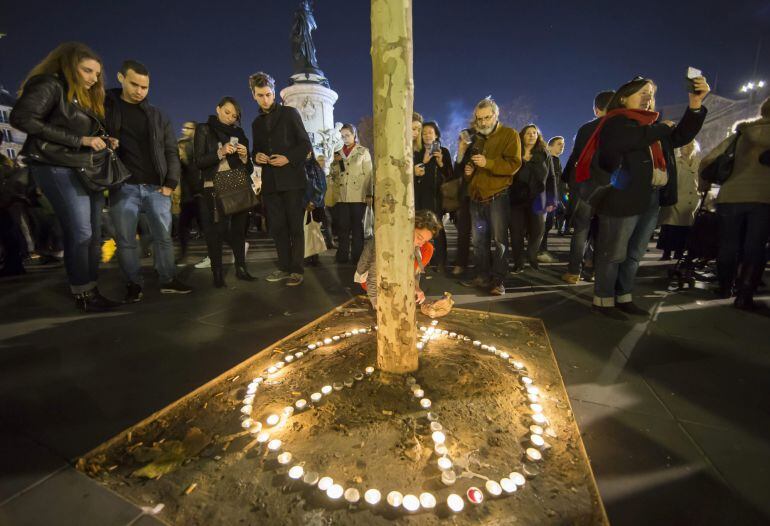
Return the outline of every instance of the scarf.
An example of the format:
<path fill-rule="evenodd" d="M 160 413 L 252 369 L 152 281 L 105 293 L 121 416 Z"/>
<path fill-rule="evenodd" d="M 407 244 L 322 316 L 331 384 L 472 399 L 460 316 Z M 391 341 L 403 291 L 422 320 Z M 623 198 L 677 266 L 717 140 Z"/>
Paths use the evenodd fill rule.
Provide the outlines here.
<path fill-rule="evenodd" d="M 355 142 L 349 147 L 345 145 L 344 144 L 342 149 L 344 154 L 346 158 L 350 156 L 350 154 L 357 144 Z"/>
<path fill-rule="evenodd" d="M 248 148 L 248 141 L 242 128 L 236 125 L 228 125 L 221 122 L 216 115 L 211 115 L 208 120 L 207 123 L 213 134 L 222 145 L 228 144 L 231 137 L 237 137 L 240 143 Z M 237 153 L 233 153 L 226 156 L 228 162 L 231 168 L 239 167 L 243 165 L 242 161 Z"/>
<path fill-rule="evenodd" d="M 590 178 L 590 167 L 594 156 L 599 148 L 599 141 L 600 133 L 607 121 L 614 116 L 623 116 L 633 120 L 642 125 L 650 125 L 656 122 L 660 113 L 644 110 L 640 110 L 620 108 L 610 111 L 603 117 L 587 143 L 580 156 L 576 166 L 576 183 L 584 182 Z M 652 156 L 654 169 L 666 172 L 666 161 L 660 141 L 657 141 L 650 146 Z"/>

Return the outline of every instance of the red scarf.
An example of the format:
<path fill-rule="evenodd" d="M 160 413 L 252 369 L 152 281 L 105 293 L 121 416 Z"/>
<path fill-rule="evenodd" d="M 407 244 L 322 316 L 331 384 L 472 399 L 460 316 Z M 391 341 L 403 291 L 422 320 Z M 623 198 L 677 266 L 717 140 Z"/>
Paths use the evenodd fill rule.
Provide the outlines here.
<path fill-rule="evenodd" d="M 343 145 L 343 152 L 346 158 L 350 156 L 351 151 L 355 148 L 356 144 L 355 141 L 350 147 Z"/>
<path fill-rule="evenodd" d="M 582 152 L 576 166 L 576 182 L 582 182 L 590 179 L 590 168 L 592 160 L 599 147 L 599 139 L 601 130 L 607 121 L 611 118 L 619 115 L 633 120 L 642 125 L 650 125 L 656 122 L 659 117 L 659 113 L 652 111 L 620 108 L 612 110 L 605 115 L 599 123 Z M 666 162 L 660 142 L 656 141 L 651 147 L 654 168 L 666 171 Z"/>

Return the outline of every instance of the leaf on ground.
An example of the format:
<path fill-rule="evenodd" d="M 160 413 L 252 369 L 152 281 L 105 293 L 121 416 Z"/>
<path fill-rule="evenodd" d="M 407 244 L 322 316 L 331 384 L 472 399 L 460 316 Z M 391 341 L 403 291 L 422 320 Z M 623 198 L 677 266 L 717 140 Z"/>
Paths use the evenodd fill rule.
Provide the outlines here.
<path fill-rule="evenodd" d="M 150 448 L 139 448 L 134 453 L 134 458 L 140 462 L 150 462 L 146 465 L 134 471 L 131 476 L 152 479 L 157 478 L 178 468 L 185 459 L 195 456 L 206 447 L 212 438 L 196 427 L 189 429 L 183 441 L 169 440 Z"/>

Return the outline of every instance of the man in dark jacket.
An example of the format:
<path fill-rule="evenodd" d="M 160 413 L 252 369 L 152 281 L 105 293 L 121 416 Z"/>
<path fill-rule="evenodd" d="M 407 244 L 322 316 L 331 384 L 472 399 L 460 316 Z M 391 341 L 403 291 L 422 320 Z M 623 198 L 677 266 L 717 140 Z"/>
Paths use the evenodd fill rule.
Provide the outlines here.
<path fill-rule="evenodd" d="M 580 198 L 579 186 L 575 181 L 575 169 L 579 158 L 588 141 L 593 134 L 601 119 L 606 113 L 607 106 L 614 95 L 615 91 L 602 91 L 595 96 L 594 103 L 594 114 L 596 118 L 580 127 L 573 142 L 573 149 L 563 169 L 563 179 L 568 183 L 570 199 L 573 203 L 571 222 L 573 229 L 573 235 L 571 239 L 569 260 L 567 273 L 562 275 L 562 280 L 568 283 L 575 284 L 580 279 L 581 267 L 584 261 L 591 263 L 590 267 L 583 270 L 589 279 L 593 272 L 593 236 L 589 236 L 590 229 L 593 215 L 593 211 L 588 203 Z"/>
<path fill-rule="evenodd" d="M 275 102 L 275 81 L 269 74 L 259 72 L 249 76 L 249 86 L 261 110 L 252 123 L 253 145 L 253 159 L 262 170 L 262 196 L 270 232 L 276 244 L 278 256 L 278 269 L 265 278 L 271 282 L 287 280 L 287 286 L 296 286 L 303 283 L 304 236 L 303 213 L 305 206 L 304 196 L 307 182 L 305 170 L 305 160 L 313 147 L 297 110 Z"/>
<path fill-rule="evenodd" d="M 107 130 L 111 137 L 118 140 L 118 154 L 132 175 L 122 186 L 110 194 L 110 211 L 117 233 L 118 261 L 127 281 L 126 302 L 139 302 L 142 297 L 141 265 L 136 244 L 136 233 L 140 213 L 145 213 L 153 240 L 153 253 L 156 269 L 161 279 L 161 293 L 188 293 L 192 290 L 175 277 L 174 251 L 171 235 L 171 195 L 180 180 L 180 163 L 176 138 L 168 118 L 146 100 L 149 88 L 149 71 L 140 63 L 130 60 L 124 62 L 118 74 L 122 89 L 108 90 L 105 102 Z"/>

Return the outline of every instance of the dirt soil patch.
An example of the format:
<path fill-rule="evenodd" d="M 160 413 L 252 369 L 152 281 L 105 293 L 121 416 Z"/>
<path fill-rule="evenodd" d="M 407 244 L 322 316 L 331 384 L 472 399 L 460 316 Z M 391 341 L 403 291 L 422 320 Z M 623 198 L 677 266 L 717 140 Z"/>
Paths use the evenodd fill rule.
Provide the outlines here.
<path fill-rule="evenodd" d="M 353 377 L 376 363 L 376 332 L 356 335 L 323 346 L 289 363 L 284 357 L 308 350 L 306 345 L 377 323 L 366 304 L 356 300 L 335 310 L 94 450 L 78 462 L 78 468 L 138 505 L 152 508 L 164 504 L 156 518 L 174 525 L 361 525 L 398 524 L 432 525 L 450 521 L 455 524 L 580 525 L 606 524 L 606 517 L 542 321 L 456 309 L 436 327 L 470 337 L 470 342 L 446 336 L 429 342 L 421 353 L 419 370 L 413 376 L 433 405 L 423 410 L 405 378 L 385 378 L 378 370 L 358 381 Z M 269 437 L 283 441 L 278 452 L 269 451 L 252 430 L 243 428 L 243 405 L 249 383 L 281 359 L 286 365 L 261 384 L 254 395 L 251 419 L 261 422 L 302 398 L 308 400 L 325 385 L 351 385 L 324 395 L 320 403 L 281 420 Z M 344 498 L 334 501 L 316 487 L 287 477 L 288 468 L 297 464 L 361 493 L 361 503 L 350 506 Z M 522 376 L 533 378 L 547 423 L 542 426 L 546 445 L 539 462 L 527 461 L 533 413 Z M 458 481 L 449 487 L 442 483 L 427 413 L 434 412 L 443 428 Z M 384 502 L 390 490 L 417 495 L 430 491 L 439 502 L 434 510 L 409 514 Z M 526 483 L 512 494 L 493 498 L 484 488 L 488 479 L 499 481 L 513 471 L 526 475 Z M 473 339 L 494 347 L 526 365 L 526 371 L 519 371 L 505 359 L 472 344 Z M 444 503 L 451 492 L 462 495 L 466 509 L 455 515 Z M 362 502 L 365 490 L 377 487 L 382 493 L 382 503 L 373 507 Z M 479 487 L 486 496 L 482 504 L 471 504 L 465 496 L 471 486 Z M 277 461 L 277 453 L 289 451 L 293 460 L 284 466 Z M 419 314 L 418 325 L 430 327 L 430 320 Z"/>

